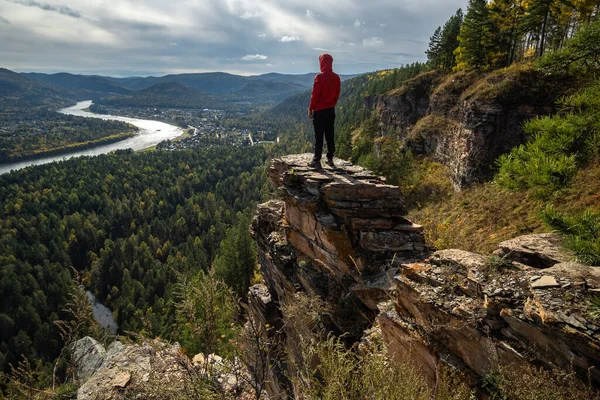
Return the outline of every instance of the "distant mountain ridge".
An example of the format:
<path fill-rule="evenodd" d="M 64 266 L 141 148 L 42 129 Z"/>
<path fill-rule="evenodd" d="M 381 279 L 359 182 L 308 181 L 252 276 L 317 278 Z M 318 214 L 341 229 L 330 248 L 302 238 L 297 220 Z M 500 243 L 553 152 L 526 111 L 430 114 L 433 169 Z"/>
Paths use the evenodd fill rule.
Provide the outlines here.
<path fill-rule="evenodd" d="M 0 112 L 5 111 L 14 111 L 21 110 L 25 108 L 31 109 L 36 108 L 59 108 L 70 105 L 75 103 L 76 97 L 72 91 L 39 81 L 25 75 L 14 72 L 0 67 Z"/>
<path fill-rule="evenodd" d="M 47 74 L 37 73 L 26 73 L 27 76 L 42 82 L 50 84 L 70 90 L 77 96 L 78 100 L 84 100 L 95 99 L 112 95 L 119 95 L 130 94 L 130 90 L 103 77 L 99 76 L 92 76 L 76 75 L 68 73 Z"/>
<path fill-rule="evenodd" d="M 222 96 L 206 93 L 182 84 L 174 82 L 162 82 L 145 89 L 133 92 L 128 95 L 109 97 L 98 100 L 95 104 L 120 107 L 146 107 L 169 108 L 203 108 L 222 107 L 227 100 Z"/>
<path fill-rule="evenodd" d="M 173 74 L 157 77 L 152 76 L 146 77 L 132 77 L 118 78 L 95 75 L 75 75 L 66 73 L 52 74 L 31 73 L 26 74 L 36 79 L 62 87 L 83 89 L 84 88 L 98 90 L 97 86 L 89 86 L 93 81 L 96 85 L 103 84 L 102 89 L 111 88 L 120 88 L 132 91 L 146 89 L 158 83 L 169 82 L 179 83 L 207 93 L 224 94 L 229 94 L 240 90 L 250 83 L 259 82 L 277 82 L 298 85 L 311 88 L 315 73 L 310 73 L 297 75 L 276 73 L 269 73 L 261 75 L 245 76 L 231 74 L 223 72 L 209 72 L 203 73 Z M 343 81 L 360 75 L 339 75 Z"/>
<path fill-rule="evenodd" d="M 94 75 L 79 75 L 68 73 L 45 74 L 41 73 L 17 73 L 3 69 L 3 75 L 10 75 L 12 80 L 22 77 L 21 84 L 29 90 L 22 90 L 21 86 L 14 86 L 7 77 L 0 87 L 0 105 L 9 103 L 14 107 L 46 104 L 50 106 L 70 104 L 74 101 L 78 101 L 91 99 L 98 104 L 139 107 L 224 108 L 251 106 L 271 106 L 311 89 L 315 73 L 296 75 L 273 73 L 250 76 L 243 76 L 220 72 L 179 74 L 159 77 L 135 77 L 117 78 Z M 33 87 L 37 87 L 36 91 L 23 104 L 23 93 L 32 93 Z M 357 75 L 339 75 L 344 82 Z M 21 93 L 19 97 L 10 97 L 9 91 Z"/>

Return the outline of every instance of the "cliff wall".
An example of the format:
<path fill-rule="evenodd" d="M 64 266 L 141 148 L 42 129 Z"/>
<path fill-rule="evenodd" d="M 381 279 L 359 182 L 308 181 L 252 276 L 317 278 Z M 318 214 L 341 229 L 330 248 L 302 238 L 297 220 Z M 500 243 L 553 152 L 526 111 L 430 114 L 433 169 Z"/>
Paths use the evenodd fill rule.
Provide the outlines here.
<path fill-rule="evenodd" d="M 555 112 L 556 100 L 570 89 L 568 79 L 562 80 L 548 77 L 527 66 L 514 66 L 508 69 L 496 71 L 487 75 L 475 72 L 462 72 L 446 76 L 431 72 L 417 76 L 401 87 L 378 97 L 367 99 L 366 105 L 377 112 L 382 123 L 381 134 L 395 136 L 403 141 L 406 146 L 416 153 L 430 156 L 447 166 L 456 189 L 461 189 L 476 181 L 490 178 L 494 170 L 494 162 L 501 155 L 527 140 L 523 127 L 524 122 L 534 117 Z"/>
<path fill-rule="evenodd" d="M 273 329 L 263 331 L 264 336 L 277 336 L 278 350 L 271 355 L 272 372 L 266 390 L 272 398 L 294 397 L 293 368 L 302 336 L 298 326 L 283 325 L 282 307 L 297 302 L 299 292 L 315 296 L 326 305 L 327 313 L 321 322 L 326 332 L 344 336 L 349 347 L 359 342 L 367 330 L 380 332 L 391 358 L 414 363 L 433 386 L 441 363 L 460 369 L 469 382 L 476 382 L 499 366 L 540 365 L 573 369 L 600 385 L 600 327 L 590 317 L 590 296 L 600 291 L 600 272 L 591 267 L 570 263 L 571 256 L 560 248 L 560 239 L 551 234 L 526 236 L 503 243 L 493 257 L 457 250 L 446 250 L 429 254 L 424 245 L 422 227 L 404 219 L 404 207 L 399 190 L 363 169 L 337 159 L 338 168 L 318 172 L 307 167 L 311 154 L 282 157 L 273 161 L 269 174 L 280 192 L 280 199 L 260 205 L 250 228 L 258 246 L 259 260 L 266 284 L 251 288 L 249 298 L 252 317 Z"/>

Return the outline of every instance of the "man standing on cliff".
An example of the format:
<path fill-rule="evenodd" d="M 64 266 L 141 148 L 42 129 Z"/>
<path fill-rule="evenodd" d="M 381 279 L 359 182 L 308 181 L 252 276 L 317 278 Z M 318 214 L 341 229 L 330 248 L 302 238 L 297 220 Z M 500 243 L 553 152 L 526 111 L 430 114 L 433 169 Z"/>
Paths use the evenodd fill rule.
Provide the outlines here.
<path fill-rule="evenodd" d="M 320 169 L 324 140 L 324 136 L 327 143 L 327 163 L 330 167 L 334 167 L 335 140 L 334 137 L 335 107 L 339 98 L 341 82 L 339 76 L 332 70 L 333 59 L 331 55 L 327 54 L 322 54 L 319 58 L 321 72 L 315 76 L 310 104 L 308 110 L 308 116 L 312 119 L 315 132 L 315 141 L 314 156 L 310 166 L 314 168 Z"/>

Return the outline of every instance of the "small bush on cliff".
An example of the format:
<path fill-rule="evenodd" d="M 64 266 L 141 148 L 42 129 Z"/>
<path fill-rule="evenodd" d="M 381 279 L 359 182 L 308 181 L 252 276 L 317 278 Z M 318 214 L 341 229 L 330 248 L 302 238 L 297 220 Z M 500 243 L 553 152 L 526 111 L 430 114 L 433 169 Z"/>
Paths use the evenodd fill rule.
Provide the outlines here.
<path fill-rule="evenodd" d="M 589 210 L 577 215 L 570 215 L 556 211 L 553 207 L 549 206 L 542 212 L 542 218 L 547 225 L 566 237 L 566 246 L 572 250 L 576 255 L 578 261 L 589 265 L 600 266 L 600 212 L 595 213 Z"/>
<path fill-rule="evenodd" d="M 231 289 L 224 283 L 216 278 L 214 271 L 212 269 L 206 274 L 202 272 L 190 279 L 181 276 L 178 286 L 177 318 L 179 322 L 179 341 L 186 350 L 192 354 L 202 353 L 207 357 L 212 354 L 228 355 L 232 350 L 232 340 L 235 334 L 234 323 L 239 311 L 236 299 Z"/>
<path fill-rule="evenodd" d="M 298 366 L 298 375 L 295 382 L 301 399 L 336 400 L 340 399 L 351 400 L 408 399 L 415 400 L 468 400 L 472 398 L 472 393 L 464 384 L 457 382 L 448 374 L 442 373 L 435 391 L 429 387 L 418 368 L 409 362 L 402 363 L 390 362 L 383 354 L 369 352 L 358 354 L 346 349 L 340 340 L 331 336 L 325 340 L 305 342 L 303 348 L 303 358 L 310 361 Z"/>
<path fill-rule="evenodd" d="M 547 370 L 530 366 L 510 366 L 497 369 L 484 378 L 484 386 L 489 392 L 491 400 L 583 400 L 600 400 L 599 392 L 584 384 L 573 372 L 565 372 L 561 370 Z"/>
<path fill-rule="evenodd" d="M 575 175 L 579 167 L 589 161 L 600 149 L 600 80 L 578 94 L 561 100 L 563 111 L 561 115 L 537 118 L 525 124 L 524 131 L 534 139 L 529 142 L 514 149 L 508 154 L 501 156 L 497 162 L 500 168 L 496 181 L 502 186 L 510 190 L 519 190 L 532 189 L 536 195 L 543 198 L 564 187 Z"/>

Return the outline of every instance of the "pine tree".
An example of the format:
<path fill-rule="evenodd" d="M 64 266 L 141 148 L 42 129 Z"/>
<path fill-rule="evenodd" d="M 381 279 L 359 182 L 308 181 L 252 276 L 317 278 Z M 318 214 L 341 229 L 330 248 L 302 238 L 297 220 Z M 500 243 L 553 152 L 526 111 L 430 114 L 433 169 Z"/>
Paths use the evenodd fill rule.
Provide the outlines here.
<path fill-rule="evenodd" d="M 489 11 L 486 0 L 470 0 L 467 13 L 464 19 L 464 23 L 461 27 L 459 37 L 459 46 L 456 51 L 457 69 L 474 68 L 484 68 L 490 66 L 492 53 L 497 46 L 494 42 L 494 37 L 495 27 L 490 17 Z"/>
<path fill-rule="evenodd" d="M 249 232 L 250 219 L 248 216 L 238 213 L 236 225 L 228 229 L 225 238 L 220 245 L 219 253 L 214 262 L 214 269 L 217 277 L 226 283 L 241 298 L 245 298 L 252 279 L 257 261 L 254 243 Z"/>
<path fill-rule="evenodd" d="M 429 46 L 426 52 L 429 64 L 434 68 L 438 68 L 441 66 L 442 54 L 441 44 L 442 36 L 442 28 L 438 27 L 435 31 L 433 35 L 430 39 Z"/>
<path fill-rule="evenodd" d="M 525 30 L 523 27 L 523 19 L 525 15 L 525 6 L 526 0 L 493 0 L 489 6 L 491 18 L 497 28 L 496 40 L 499 46 L 499 51 L 496 58 L 496 64 L 499 66 L 507 66 L 519 59 L 521 54 L 520 49 Z"/>
<path fill-rule="evenodd" d="M 461 27 L 463 23 L 464 17 L 462 9 L 458 9 L 456 13 L 445 23 L 442 33 L 440 43 L 442 65 L 444 69 L 449 70 L 456 66 L 456 58 L 454 53 L 459 45 L 458 36 L 459 36 Z"/>

